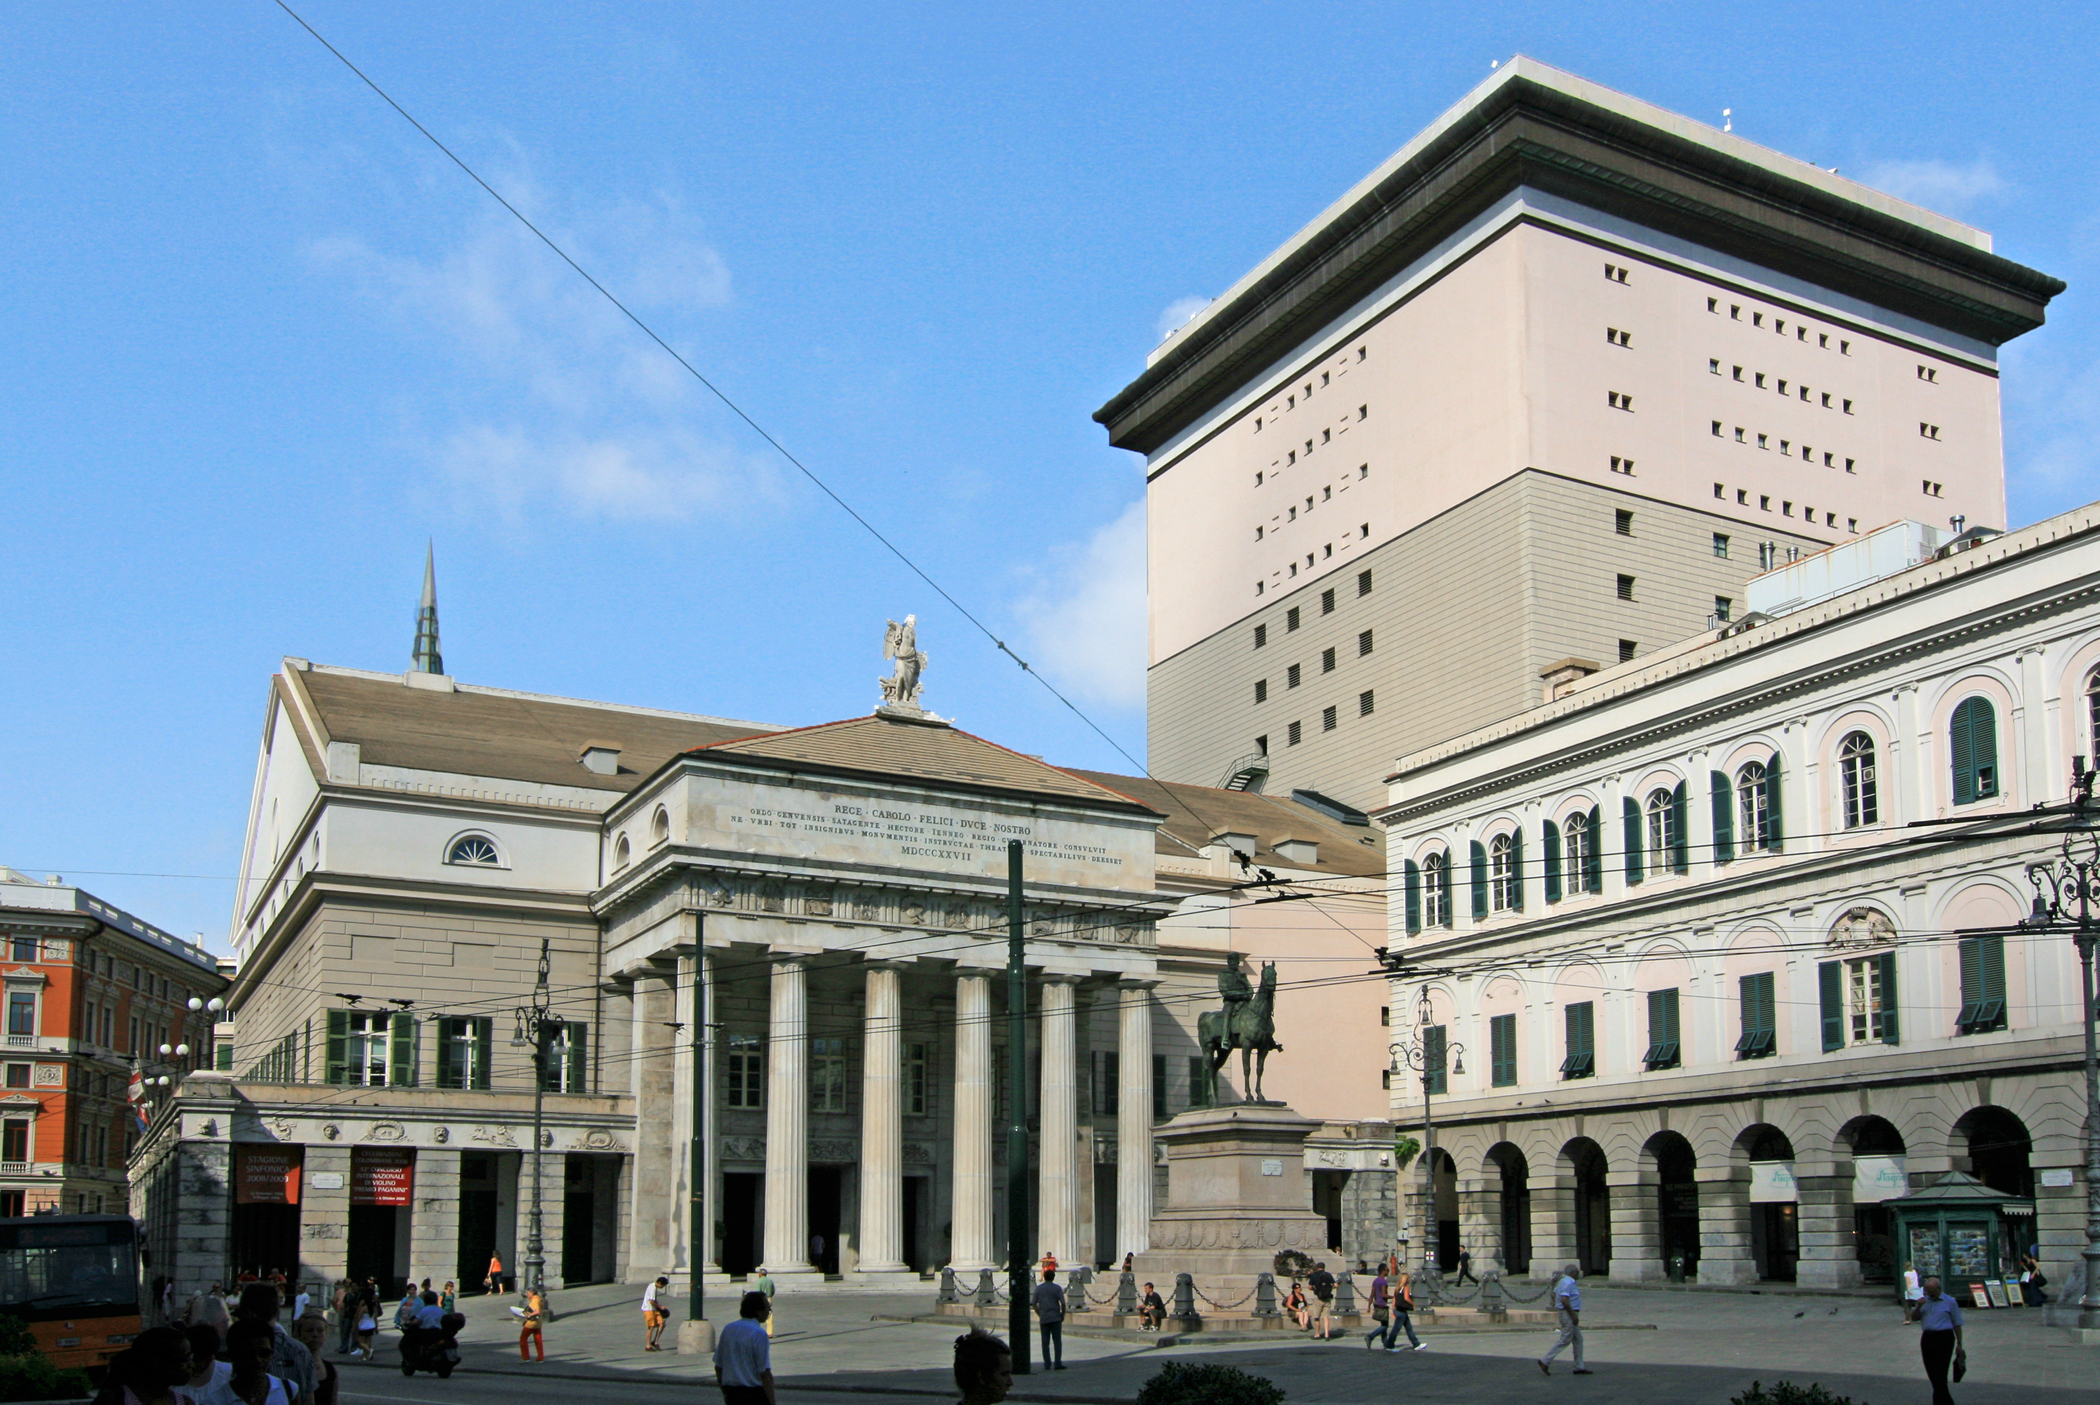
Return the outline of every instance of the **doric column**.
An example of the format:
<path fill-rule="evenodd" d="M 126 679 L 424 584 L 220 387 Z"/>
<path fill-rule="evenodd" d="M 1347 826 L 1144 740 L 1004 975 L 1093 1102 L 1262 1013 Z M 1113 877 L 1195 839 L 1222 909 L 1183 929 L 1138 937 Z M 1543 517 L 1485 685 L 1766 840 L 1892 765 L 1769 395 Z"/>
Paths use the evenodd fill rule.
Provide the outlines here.
<path fill-rule="evenodd" d="M 802 958 L 776 958 L 771 974 L 766 1103 L 766 1148 L 764 1238 L 766 1266 L 773 1275 L 812 1272 L 808 1257 L 808 1046 L 806 975 Z"/>
<path fill-rule="evenodd" d="M 957 976 L 955 1045 L 956 1054 L 952 1206 L 952 1262 L 957 1272 L 975 1274 L 979 1269 L 999 1267 L 994 1244 L 993 1109 L 990 977 L 982 973 L 964 973 Z"/>
<path fill-rule="evenodd" d="M 861 1105 L 861 1161 L 859 1171 L 859 1271 L 864 1274 L 903 1273 L 902 1238 L 901 969 L 894 963 L 872 962 L 865 967 L 863 1082 Z"/>
<path fill-rule="evenodd" d="M 1117 1163 L 1116 1233 L 1126 1254 L 1148 1252 L 1153 1190 L 1151 992 L 1158 982 L 1151 979 L 1128 979 L 1119 983 Z"/>
<path fill-rule="evenodd" d="M 1056 1255 L 1061 1264 L 1091 1262 L 1091 1255 L 1082 1256 L 1077 1224 L 1078 1132 L 1076 1072 L 1075 976 L 1046 974 L 1041 987 L 1040 1143 L 1037 1244 L 1041 1252 Z"/>

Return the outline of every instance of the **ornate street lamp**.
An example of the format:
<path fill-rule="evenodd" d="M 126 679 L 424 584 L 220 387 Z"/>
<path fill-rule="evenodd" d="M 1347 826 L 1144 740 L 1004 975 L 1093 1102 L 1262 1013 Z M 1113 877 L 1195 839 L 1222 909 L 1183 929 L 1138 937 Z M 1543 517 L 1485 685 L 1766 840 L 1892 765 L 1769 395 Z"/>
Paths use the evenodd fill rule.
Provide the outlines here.
<path fill-rule="evenodd" d="M 2081 1023 L 2084 1045 L 2087 1216 L 2083 1295 L 2078 1324 L 2083 1331 L 2100 1330 L 2100 1046 L 2096 1046 L 2095 954 L 2100 938 L 2094 908 L 2100 901 L 2100 837 L 2089 827 L 2066 834 L 2060 855 L 2054 862 L 2030 864 L 2027 875 L 2036 889 L 2032 912 L 2020 925 L 2032 932 L 2069 933 L 2078 954 L 2082 992 Z M 2086 770 L 2080 757 L 2074 764 L 2073 803 L 2082 816 L 2094 773 Z"/>
<path fill-rule="evenodd" d="M 544 1098 L 549 1070 L 549 1049 L 557 1026 L 551 1018 L 550 975 L 550 943 L 543 938 L 532 1005 L 518 1007 L 514 1012 L 513 1046 L 531 1046 L 534 1075 L 534 1104 L 531 1161 L 531 1190 L 526 1251 L 520 1264 L 520 1297 L 544 1290 L 544 1249 L 542 1203 L 542 1150 L 546 1139 L 544 1131 Z"/>
<path fill-rule="evenodd" d="M 1434 1159 L 1435 1145 L 1431 1099 L 1437 1080 L 1445 1071 L 1448 1058 L 1450 1071 L 1463 1076 L 1463 1044 L 1447 1041 L 1440 1026 L 1437 1039 L 1429 1038 L 1434 1014 L 1429 987 L 1425 982 L 1418 995 L 1416 1037 L 1399 1036 L 1389 1046 L 1395 1072 L 1404 1067 L 1415 1072 L 1421 1080 L 1424 1109 L 1424 1143 L 1420 1158 L 1424 1173 L 1422 1254 L 1424 1271 L 1434 1283 L 1437 1272 L 1436 1196 Z"/>

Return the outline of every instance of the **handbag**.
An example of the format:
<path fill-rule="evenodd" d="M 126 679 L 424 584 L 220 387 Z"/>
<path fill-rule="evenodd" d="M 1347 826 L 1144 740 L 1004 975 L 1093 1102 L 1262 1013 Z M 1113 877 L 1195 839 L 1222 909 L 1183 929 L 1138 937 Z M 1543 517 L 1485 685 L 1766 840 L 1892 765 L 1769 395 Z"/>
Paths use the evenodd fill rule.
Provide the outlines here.
<path fill-rule="evenodd" d="M 1957 1350 L 1953 1359 L 1951 1374 L 1952 1381 L 1959 1384 L 1966 1374 L 1967 1366 L 1966 1352 L 1963 1348 Z"/>
<path fill-rule="evenodd" d="M 1388 1309 L 1381 1305 L 1372 1308 L 1372 1315 L 1374 1322 L 1381 1324 L 1387 1323 L 1389 1319 Z"/>

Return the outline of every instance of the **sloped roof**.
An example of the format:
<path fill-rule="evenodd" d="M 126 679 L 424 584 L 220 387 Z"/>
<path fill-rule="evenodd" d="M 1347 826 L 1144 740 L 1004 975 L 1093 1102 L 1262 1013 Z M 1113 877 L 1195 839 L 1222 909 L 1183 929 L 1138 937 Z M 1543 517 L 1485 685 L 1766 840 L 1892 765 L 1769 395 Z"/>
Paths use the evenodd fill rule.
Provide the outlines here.
<path fill-rule="evenodd" d="M 673 757 L 696 746 L 778 730 L 770 725 L 458 685 L 452 691 L 406 686 L 401 677 L 315 666 L 286 672 L 311 701 L 330 740 L 357 743 L 365 764 L 627 792 Z M 619 749 L 618 774 L 602 775 L 587 770 L 579 761 L 584 747 L 594 745 Z"/>
<path fill-rule="evenodd" d="M 855 775 L 909 777 L 933 786 L 1020 794 L 1139 812 L 1154 808 L 1093 778 L 1058 768 L 944 723 L 912 721 L 879 714 L 716 743 L 692 749 L 712 757 L 742 757 L 792 769 Z"/>
<path fill-rule="evenodd" d="M 1183 857 L 1203 848 L 1216 833 L 1227 832 L 1256 835 L 1257 851 L 1252 857 L 1263 866 L 1285 866 L 1345 876 L 1374 877 L 1384 873 L 1386 856 L 1379 833 L 1339 823 L 1313 809 L 1286 798 L 1109 773 L 1073 770 L 1071 774 L 1132 797 L 1168 817 L 1155 847 L 1159 854 Z M 1314 841 L 1318 846 L 1318 862 L 1311 865 L 1276 854 L 1274 844 L 1288 838 Z M 1358 842 L 1367 837 L 1375 841 L 1368 845 Z"/>

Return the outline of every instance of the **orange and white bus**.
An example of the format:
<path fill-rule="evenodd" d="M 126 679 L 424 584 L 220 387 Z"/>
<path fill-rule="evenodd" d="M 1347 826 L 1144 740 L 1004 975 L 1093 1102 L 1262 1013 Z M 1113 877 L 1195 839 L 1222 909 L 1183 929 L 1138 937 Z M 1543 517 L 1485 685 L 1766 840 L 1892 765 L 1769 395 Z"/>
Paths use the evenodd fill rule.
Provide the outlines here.
<path fill-rule="evenodd" d="M 134 1221 L 122 1215 L 45 1215 L 0 1219 L 0 1312 L 25 1320 L 46 1357 L 59 1369 L 83 1368 L 98 1379 L 113 1357 L 131 1343 L 141 1329 L 138 1233 Z"/>

